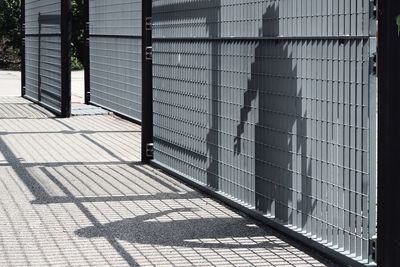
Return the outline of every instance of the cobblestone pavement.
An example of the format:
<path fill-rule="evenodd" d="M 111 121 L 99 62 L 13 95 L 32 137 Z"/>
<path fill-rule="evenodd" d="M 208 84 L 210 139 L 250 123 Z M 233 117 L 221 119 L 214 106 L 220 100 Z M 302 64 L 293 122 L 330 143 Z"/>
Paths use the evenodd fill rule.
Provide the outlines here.
<path fill-rule="evenodd" d="M 197 192 L 158 170 L 139 163 L 140 127 L 134 124 L 112 116 L 92 116 L 57 119 L 41 108 L 17 97 L 0 97 L 0 266 L 95 266 L 162 265 L 187 266 L 229 265 L 246 266 L 254 265 L 265 266 L 325 266 L 331 264 L 314 253 L 282 237 L 258 223 Z"/>

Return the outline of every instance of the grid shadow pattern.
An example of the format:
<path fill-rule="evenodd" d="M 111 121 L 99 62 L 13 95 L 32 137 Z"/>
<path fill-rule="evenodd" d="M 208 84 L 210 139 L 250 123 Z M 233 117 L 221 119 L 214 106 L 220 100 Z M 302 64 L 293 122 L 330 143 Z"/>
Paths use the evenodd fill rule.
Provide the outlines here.
<path fill-rule="evenodd" d="M 67 119 L 46 118 L 46 111 L 39 112 L 30 103 L 19 98 L 0 98 L 0 265 L 5 266 L 168 266 L 228 266 L 232 265 L 259 266 L 324 266 L 332 264 L 314 253 L 292 242 L 254 221 L 195 191 L 158 170 L 139 163 L 140 153 L 140 127 L 115 117 L 108 116 L 75 117 Z M 14 117 L 6 117 L 12 113 Z"/>

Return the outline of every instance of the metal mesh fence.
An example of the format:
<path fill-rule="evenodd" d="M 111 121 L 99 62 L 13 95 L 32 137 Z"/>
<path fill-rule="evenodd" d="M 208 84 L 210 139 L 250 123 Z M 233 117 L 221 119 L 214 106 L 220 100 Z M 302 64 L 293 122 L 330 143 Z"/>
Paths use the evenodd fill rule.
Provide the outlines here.
<path fill-rule="evenodd" d="M 153 23 L 154 150 L 156 162 L 183 176 L 209 187 L 249 208 L 253 208 L 275 221 L 353 259 L 366 263 L 369 259 L 370 238 L 375 234 L 375 184 L 376 146 L 375 142 L 376 106 L 376 90 L 370 70 L 370 57 L 375 48 L 373 38 L 370 34 L 370 4 L 369 0 L 349 1 L 319 1 L 313 0 L 291 1 L 223 1 L 153 0 Z"/>
<path fill-rule="evenodd" d="M 61 40 L 61 1 L 47 0 L 34 1 L 32 0 L 25 0 L 25 71 L 26 75 L 25 96 L 44 105 L 57 112 L 61 112 L 61 96 L 62 92 L 61 75 L 62 71 Z"/>
<path fill-rule="evenodd" d="M 90 80 L 91 102 L 136 120 L 141 120 L 141 87 L 142 83 L 141 70 L 141 1 L 133 1 L 119 0 L 107 1 L 89 1 L 90 61 Z"/>

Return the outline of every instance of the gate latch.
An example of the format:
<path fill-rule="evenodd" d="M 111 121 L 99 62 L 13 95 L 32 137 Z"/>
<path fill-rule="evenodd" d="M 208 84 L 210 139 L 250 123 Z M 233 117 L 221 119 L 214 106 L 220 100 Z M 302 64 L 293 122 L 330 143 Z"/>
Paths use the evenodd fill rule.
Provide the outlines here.
<path fill-rule="evenodd" d="M 377 54 L 375 53 L 373 53 L 371 57 L 371 74 L 375 76 L 377 75 Z"/>
<path fill-rule="evenodd" d="M 152 46 L 148 46 L 147 48 L 146 46 L 146 51 L 145 56 L 146 54 L 146 60 L 152 60 L 152 54 L 153 54 L 152 50 Z"/>

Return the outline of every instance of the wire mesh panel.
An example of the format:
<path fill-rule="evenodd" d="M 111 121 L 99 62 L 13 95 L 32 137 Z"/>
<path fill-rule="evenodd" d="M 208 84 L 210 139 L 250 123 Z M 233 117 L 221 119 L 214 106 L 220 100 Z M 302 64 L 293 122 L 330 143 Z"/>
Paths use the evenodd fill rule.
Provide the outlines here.
<path fill-rule="evenodd" d="M 62 1 L 46 0 L 25 0 L 25 43 L 25 81 L 24 96 L 39 103 L 60 115 L 66 116 L 68 112 L 68 107 L 69 103 L 63 99 L 65 93 L 70 89 L 64 81 L 69 78 L 64 76 L 63 71 L 68 68 L 62 58 L 68 56 L 68 53 L 62 53 L 62 43 L 64 30 L 62 30 L 62 20 L 69 19 L 62 14 L 65 6 Z"/>
<path fill-rule="evenodd" d="M 141 87 L 142 83 L 141 70 L 141 8 L 142 2 L 137 0 L 95 0 L 89 2 L 90 66 L 90 102 L 106 108 L 113 111 L 139 121 L 141 120 Z"/>
<path fill-rule="evenodd" d="M 369 0 L 348 1 L 332 0 L 274 1 L 225 1 L 153 0 L 154 157 L 157 164 L 210 188 L 248 207 L 252 208 L 276 222 L 354 260 L 365 263 L 370 261 L 370 239 L 375 233 L 375 183 L 376 147 L 375 143 L 376 93 L 370 67 L 370 57 L 375 48 L 374 37 L 370 35 L 371 12 Z"/>

